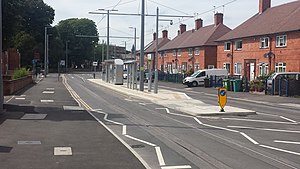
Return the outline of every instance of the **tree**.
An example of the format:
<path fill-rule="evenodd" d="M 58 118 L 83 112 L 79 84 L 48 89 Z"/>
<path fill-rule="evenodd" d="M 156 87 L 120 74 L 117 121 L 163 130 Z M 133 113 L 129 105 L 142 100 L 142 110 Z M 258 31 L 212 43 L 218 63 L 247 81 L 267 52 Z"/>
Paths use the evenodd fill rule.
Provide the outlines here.
<path fill-rule="evenodd" d="M 20 48 L 21 55 L 22 59 L 22 65 L 30 64 L 33 57 L 33 53 L 36 52 L 43 53 L 44 33 L 44 27 L 53 23 L 54 17 L 54 10 L 49 6 L 42 1 L 44 0 L 3 0 L 3 49 L 5 50 L 11 47 Z M 30 41 L 30 44 L 24 43 Z"/>
<path fill-rule="evenodd" d="M 61 21 L 60 21 L 56 27 L 63 43 L 64 42 L 69 41 L 68 46 L 69 59 L 68 63 L 73 63 L 77 65 L 85 63 L 86 60 L 90 61 L 93 59 L 94 55 L 94 48 L 98 42 L 99 39 L 97 29 L 95 24 L 94 21 L 88 19 L 84 19 L 72 18 L 73 19 L 69 19 Z M 95 36 L 93 37 L 81 38 L 76 35 L 84 35 Z"/>

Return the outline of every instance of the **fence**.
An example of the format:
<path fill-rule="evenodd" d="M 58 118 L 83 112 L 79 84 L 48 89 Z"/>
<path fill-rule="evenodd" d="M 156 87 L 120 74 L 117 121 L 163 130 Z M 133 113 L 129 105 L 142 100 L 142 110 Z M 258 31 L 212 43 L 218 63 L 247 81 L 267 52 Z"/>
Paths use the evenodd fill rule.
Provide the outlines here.
<path fill-rule="evenodd" d="M 265 88 L 266 86 L 265 94 L 276 95 L 289 97 L 290 96 L 300 96 L 300 79 L 296 80 L 297 79 L 287 79 L 284 78 L 280 79 L 272 80 L 272 82 L 271 86 L 266 85 Z"/>

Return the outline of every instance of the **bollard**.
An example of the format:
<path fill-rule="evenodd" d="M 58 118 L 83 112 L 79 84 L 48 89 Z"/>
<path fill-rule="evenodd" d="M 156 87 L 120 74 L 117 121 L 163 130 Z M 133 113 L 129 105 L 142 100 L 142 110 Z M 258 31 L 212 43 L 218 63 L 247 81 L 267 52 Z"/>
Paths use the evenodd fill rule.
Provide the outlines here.
<path fill-rule="evenodd" d="M 289 80 L 287 78 L 286 83 L 286 97 L 290 96 L 289 95 Z"/>
<path fill-rule="evenodd" d="M 271 95 L 274 95 L 275 93 L 275 80 L 273 78 L 272 83 L 272 88 Z"/>
<path fill-rule="evenodd" d="M 265 83 L 265 95 L 269 94 L 268 93 L 268 86 L 267 82 L 268 80 L 266 78 Z"/>
<path fill-rule="evenodd" d="M 282 94 L 282 86 L 281 82 L 282 84 L 282 79 L 280 77 L 278 87 L 278 93 L 280 97 Z"/>

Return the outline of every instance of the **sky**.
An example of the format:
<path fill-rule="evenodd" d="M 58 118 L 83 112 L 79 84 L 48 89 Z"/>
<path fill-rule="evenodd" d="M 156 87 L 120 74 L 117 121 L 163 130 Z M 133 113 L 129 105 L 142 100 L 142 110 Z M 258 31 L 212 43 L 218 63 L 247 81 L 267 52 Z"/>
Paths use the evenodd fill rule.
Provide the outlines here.
<path fill-rule="evenodd" d="M 224 14 L 224 24 L 230 28 L 233 29 L 257 13 L 259 9 L 259 0 L 145 0 L 145 13 L 156 15 L 156 9 L 158 6 L 160 14 L 178 16 L 194 16 L 193 18 L 181 17 L 159 18 L 162 20 L 172 20 L 173 24 L 171 26 L 169 21 L 159 21 L 159 37 L 162 36 L 162 30 L 168 30 L 168 35 L 170 39 L 175 38 L 180 24 L 187 24 L 187 30 L 195 29 L 194 20 L 199 18 L 203 19 L 203 26 L 214 24 L 214 13 L 218 12 Z M 105 9 L 109 10 L 114 9 L 119 11 L 113 11 L 110 13 L 130 13 L 141 14 L 141 4 L 142 0 L 44 0 L 45 3 L 52 7 L 55 11 L 55 17 L 53 26 L 57 25 L 62 20 L 73 18 L 87 18 L 93 20 L 97 26 L 99 36 L 106 36 L 107 28 L 107 20 L 106 15 L 100 14 L 89 14 L 89 12 L 102 12 L 97 9 Z M 138 16 L 126 16 L 110 15 L 110 36 L 134 37 L 134 31 L 128 27 L 136 27 L 137 33 L 137 37 L 140 37 L 141 18 Z M 145 45 L 153 40 L 153 34 L 156 29 L 156 17 L 145 17 Z M 133 44 L 133 39 L 123 39 L 110 38 L 110 44 L 120 46 L 125 46 L 125 40 L 126 42 L 126 47 L 129 51 Z M 271 7 L 276 6 L 297 0 L 271 0 Z M 106 41 L 106 37 L 100 37 L 99 42 Z M 137 39 L 137 49 L 139 49 L 140 43 L 139 39 Z"/>

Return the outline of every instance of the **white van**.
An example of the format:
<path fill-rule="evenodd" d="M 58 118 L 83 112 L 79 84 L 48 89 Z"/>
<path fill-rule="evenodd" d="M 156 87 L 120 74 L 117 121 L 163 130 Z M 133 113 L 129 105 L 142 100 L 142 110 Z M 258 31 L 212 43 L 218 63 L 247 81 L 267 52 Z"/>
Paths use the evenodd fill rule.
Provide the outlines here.
<path fill-rule="evenodd" d="M 184 86 L 185 85 L 188 85 L 190 87 L 195 87 L 201 84 L 204 84 L 204 79 L 206 78 L 210 78 L 210 76 L 224 76 L 224 77 L 228 75 L 228 73 L 227 69 L 202 69 L 204 70 L 199 70 L 195 72 L 190 76 L 185 78 L 183 81 Z"/>

